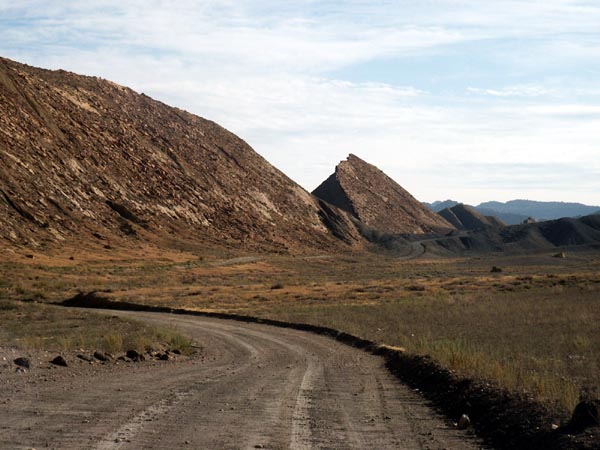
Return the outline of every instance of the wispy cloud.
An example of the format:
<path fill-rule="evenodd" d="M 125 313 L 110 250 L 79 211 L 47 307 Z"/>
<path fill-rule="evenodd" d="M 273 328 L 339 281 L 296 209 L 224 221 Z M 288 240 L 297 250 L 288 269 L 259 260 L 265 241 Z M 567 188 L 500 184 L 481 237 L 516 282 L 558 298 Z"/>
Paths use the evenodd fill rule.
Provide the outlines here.
<path fill-rule="evenodd" d="M 471 87 L 467 88 L 468 92 L 475 94 L 479 94 L 488 95 L 496 97 L 537 97 L 550 95 L 556 92 L 555 90 L 547 88 L 548 87 L 537 85 L 518 85 L 516 86 L 512 86 L 501 88 L 491 89 L 487 89 Z"/>
<path fill-rule="evenodd" d="M 455 188 L 471 192 L 472 204 L 477 204 L 493 197 L 501 201 L 505 201 L 518 198 L 549 200 L 562 199 L 556 196 L 548 196 L 548 185 L 552 185 L 558 190 L 564 190 L 576 194 L 572 198 L 586 198 L 591 205 L 600 205 L 600 203 L 589 197 L 589 192 L 597 186 L 597 181 L 600 176 L 600 165 L 595 164 L 583 169 L 577 165 L 550 163 L 491 163 L 451 164 L 429 175 L 434 178 L 441 176 L 450 169 L 460 176 L 460 182 L 457 186 L 457 179 L 452 179 L 447 187 L 451 190 Z"/>
<path fill-rule="evenodd" d="M 32 64 L 102 76 L 219 122 L 250 142 L 258 151 L 310 190 L 320 183 L 349 152 L 355 152 L 383 169 L 425 201 L 450 196 L 470 203 L 487 198 L 509 199 L 505 196 L 528 188 L 538 198 L 600 202 L 600 178 L 577 176 L 587 170 L 597 173 L 600 119 L 600 5 L 597 1 L 574 0 L 516 1 L 442 0 L 371 2 L 363 0 L 325 1 L 216 0 L 201 2 L 190 0 L 95 0 L 86 2 L 25 0 L 19 2 L 0 0 L 0 54 Z M 556 167 L 563 167 L 562 183 L 552 183 Z M 515 167 L 540 167 L 536 170 L 515 172 Z M 527 176 L 544 182 L 526 183 Z"/>
<path fill-rule="evenodd" d="M 532 114 L 536 114 L 559 117 L 577 117 L 581 118 L 586 117 L 600 119 L 600 105 L 574 104 L 553 104 L 551 105 L 538 105 L 527 107 L 526 111 Z"/>

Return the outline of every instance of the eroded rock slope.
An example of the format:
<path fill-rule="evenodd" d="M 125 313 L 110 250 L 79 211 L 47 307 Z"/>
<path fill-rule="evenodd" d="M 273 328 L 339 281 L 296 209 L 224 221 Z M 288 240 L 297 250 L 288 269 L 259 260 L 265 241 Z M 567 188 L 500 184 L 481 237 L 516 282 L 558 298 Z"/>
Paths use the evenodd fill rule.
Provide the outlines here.
<path fill-rule="evenodd" d="M 313 191 L 314 195 L 350 213 L 366 225 L 381 232 L 393 234 L 419 234 L 432 232 L 447 231 L 454 228 L 451 224 L 416 200 L 413 196 L 392 179 L 376 167 L 351 154 L 346 160 L 339 163 L 332 175 Z"/>
<path fill-rule="evenodd" d="M 330 248 L 358 244 L 360 238 L 348 215 L 323 204 L 271 165 L 241 139 L 215 123 L 161 103 L 127 88 L 102 79 L 34 68 L 0 58 L 0 243 L 41 247 L 81 238 L 101 243 L 107 240 L 135 241 L 140 239 L 163 241 L 182 239 L 240 248 L 258 248 L 277 251 L 293 251 L 308 248 Z"/>
<path fill-rule="evenodd" d="M 490 227 L 495 228 L 501 228 L 507 225 L 499 219 L 493 216 L 485 216 L 477 211 L 474 207 L 462 204 L 458 204 L 450 208 L 446 208 L 437 213 L 459 230 L 476 230 Z"/>

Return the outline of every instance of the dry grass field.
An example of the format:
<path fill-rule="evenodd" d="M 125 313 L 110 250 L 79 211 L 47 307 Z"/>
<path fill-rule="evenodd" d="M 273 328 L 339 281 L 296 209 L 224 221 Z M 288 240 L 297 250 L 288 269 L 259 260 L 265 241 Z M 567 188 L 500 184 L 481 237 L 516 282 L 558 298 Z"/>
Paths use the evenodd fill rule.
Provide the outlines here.
<path fill-rule="evenodd" d="M 444 365 L 466 376 L 492 380 L 512 390 L 524 390 L 545 401 L 557 403 L 560 408 L 574 408 L 583 389 L 597 390 L 600 377 L 600 312 L 598 291 L 573 287 L 537 289 L 528 292 L 484 293 L 411 297 L 377 303 L 317 305 L 293 307 L 288 305 L 274 308 L 261 314 L 271 318 L 330 326 L 368 339 L 403 348 L 411 352 L 430 355 Z"/>
<path fill-rule="evenodd" d="M 191 341 L 187 338 L 174 330 L 152 327 L 139 322 L 113 317 L 62 308 L 58 308 L 43 304 L 25 303 L 7 300 L 0 302 L 0 314 L 2 321 L 0 328 L 0 346 L 9 346 L 24 350 L 67 351 L 81 349 L 101 350 L 110 353 L 118 353 L 132 349 L 143 352 L 168 348 L 176 348 L 184 351 L 190 347 Z"/>
<path fill-rule="evenodd" d="M 550 252 L 532 255 L 459 258 L 429 258 L 405 260 L 379 255 L 354 254 L 298 256 L 233 255 L 214 252 L 161 252 L 146 247 L 135 251 L 77 252 L 72 260 L 69 254 L 46 256 L 14 254 L 10 260 L 0 264 L 0 301 L 29 299 L 44 303 L 62 301 L 80 292 L 98 291 L 99 295 L 116 300 L 201 310 L 230 312 L 330 326 L 385 344 L 402 347 L 408 351 L 428 355 L 463 375 L 485 379 L 510 389 L 526 391 L 564 411 L 572 410 L 583 390 L 596 395 L 600 385 L 600 282 L 600 255 L 596 252 L 567 252 L 566 258 L 555 258 Z M 2 324 L 1 335 L 6 336 L 6 327 Z M 501 272 L 491 272 L 495 265 Z"/>

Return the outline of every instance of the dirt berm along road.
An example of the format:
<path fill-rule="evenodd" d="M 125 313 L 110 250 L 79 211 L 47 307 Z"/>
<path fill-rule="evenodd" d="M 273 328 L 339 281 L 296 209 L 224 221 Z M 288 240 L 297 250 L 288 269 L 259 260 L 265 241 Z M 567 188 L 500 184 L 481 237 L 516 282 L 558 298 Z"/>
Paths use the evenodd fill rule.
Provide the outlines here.
<path fill-rule="evenodd" d="M 52 369 L 52 375 L 32 382 L 33 371 L 20 377 L 9 375 L 0 391 L 0 449 L 38 448 L 75 449 L 288 449 L 475 449 L 480 447 L 477 441 L 453 427 L 431 410 L 420 396 L 399 382 L 385 369 L 383 359 L 324 337 L 296 330 L 198 317 L 167 314 L 111 311 L 105 313 L 139 319 L 153 324 L 175 326 L 202 345 L 202 357 L 176 363 L 135 363 L 68 374 L 69 368 Z"/>

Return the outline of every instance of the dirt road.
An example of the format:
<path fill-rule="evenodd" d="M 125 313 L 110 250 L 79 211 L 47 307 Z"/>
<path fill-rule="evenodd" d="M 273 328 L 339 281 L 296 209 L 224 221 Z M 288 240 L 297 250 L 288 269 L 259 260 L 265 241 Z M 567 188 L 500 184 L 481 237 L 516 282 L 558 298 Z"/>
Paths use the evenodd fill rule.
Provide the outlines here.
<path fill-rule="evenodd" d="M 0 449 L 36 448 L 77 449 L 241 449 L 254 448 L 277 449 L 479 449 L 478 443 L 450 426 L 428 408 L 422 398 L 395 380 L 384 368 L 382 359 L 323 337 L 300 331 L 196 317 L 149 313 L 111 311 L 107 314 L 134 317 L 158 324 L 173 325 L 190 335 L 204 347 L 203 357 L 178 363 L 143 363 L 77 372 L 67 368 L 52 370 L 52 376 L 30 374 L 20 375 L 0 373 Z"/>

